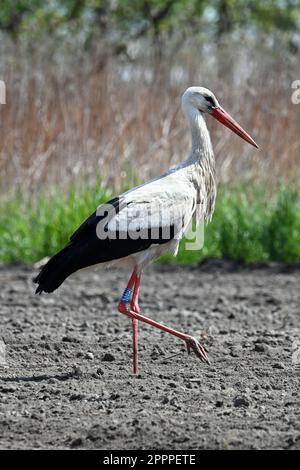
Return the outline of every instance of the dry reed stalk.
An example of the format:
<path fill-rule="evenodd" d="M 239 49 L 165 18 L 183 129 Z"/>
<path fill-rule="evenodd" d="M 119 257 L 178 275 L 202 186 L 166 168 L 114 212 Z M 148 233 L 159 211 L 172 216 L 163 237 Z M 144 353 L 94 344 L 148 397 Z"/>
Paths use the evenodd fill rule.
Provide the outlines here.
<path fill-rule="evenodd" d="M 91 51 L 72 61 L 65 61 L 63 55 L 56 61 L 46 54 L 43 48 L 36 50 L 32 57 L 16 46 L 10 52 L 11 59 L 2 64 L 2 77 L 7 83 L 7 104 L 0 107 L 1 130 L 0 153 L 0 177 L 2 194 L 11 189 L 37 189 L 49 182 L 66 186 L 80 176 L 92 180 L 98 171 L 110 187 L 120 190 L 127 182 L 147 179 L 186 157 L 189 146 L 189 137 L 186 124 L 180 110 L 180 95 L 190 84 L 201 84 L 215 91 L 222 104 L 251 134 L 260 146 L 260 152 L 255 152 L 235 136 L 209 120 L 218 165 L 219 179 L 225 182 L 249 179 L 268 180 L 273 184 L 282 179 L 299 176 L 299 155 L 300 151 L 299 128 L 300 107 L 291 103 L 291 81 L 300 77 L 299 65 L 292 61 L 288 62 L 279 55 L 267 60 L 261 51 L 247 48 L 234 58 L 215 48 L 189 51 L 183 50 L 172 56 L 166 54 L 164 62 L 156 63 L 150 53 L 133 63 L 111 58 L 101 67 Z M 232 67 L 220 68 L 216 75 L 216 64 L 226 64 L 226 56 Z M 244 58 L 252 58 L 253 64 Z"/>

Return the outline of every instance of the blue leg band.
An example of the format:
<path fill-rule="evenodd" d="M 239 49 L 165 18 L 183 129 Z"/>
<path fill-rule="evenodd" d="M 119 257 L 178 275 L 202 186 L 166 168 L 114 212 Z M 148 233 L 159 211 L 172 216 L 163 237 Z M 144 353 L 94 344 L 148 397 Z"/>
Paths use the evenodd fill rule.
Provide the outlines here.
<path fill-rule="evenodd" d="M 128 303 L 131 299 L 132 294 L 133 290 L 130 288 L 126 287 L 121 298 L 121 302 L 124 303 Z"/>

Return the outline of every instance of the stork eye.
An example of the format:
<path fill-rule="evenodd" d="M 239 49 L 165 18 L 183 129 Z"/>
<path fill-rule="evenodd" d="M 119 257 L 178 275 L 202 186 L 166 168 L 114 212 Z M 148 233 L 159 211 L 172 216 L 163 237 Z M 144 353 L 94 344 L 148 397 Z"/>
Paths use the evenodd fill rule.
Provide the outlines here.
<path fill-rule="evenodd" d="M 216 103 L 215 103 L 213 98 L 210 96 L 206 96 L 206 100 L 208 101 L 210 105 L 214 107 L 215 105 L 216 107 Z"/>

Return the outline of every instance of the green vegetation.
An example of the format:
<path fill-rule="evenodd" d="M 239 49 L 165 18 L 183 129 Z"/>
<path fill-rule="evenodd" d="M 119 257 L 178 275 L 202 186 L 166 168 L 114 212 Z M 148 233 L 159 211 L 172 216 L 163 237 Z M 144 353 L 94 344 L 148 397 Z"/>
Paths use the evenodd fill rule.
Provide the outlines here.
<path fill-rule="evenodd" d="M 112 1 L 106 0 L 54 0 L 47 2 L 40 0 L 2 0 L 0 15 L 0 29 L 6 32 L 16 39 L 26 37 L 30 38 L 47 32 L 60 37 L 80 32 L 88 46 L 94 37 L 105 39 L 114 48 L 116 53 L 126 52 L 128 41 L 135 40 L 146 36 L 161 40 L 163 34 L 175 34 L 184 38 L 188 35 L 211 34 L 218 38 L 224 35 L 240 29 L 255 31 L 262 30 L 270 34 L 276 30 L 289 31 L 294 31 L 298 29 L 299 2 L 295 0 L 220 0 L 119 0 Z"/>
<path fill-rule="evenodd" d="M 292 262 L 300 259 L 300 215 L 299 208 L 300 194 L 295 190 L 282 187 L 280 191 L 273 196 L 254 187 L 245 192 L 240 189 L 220 189 L 215 212 L 212 222 L 207 225 L 205 232 L 205 243 L 203 249 L 200 253 L 191 251 L 186 253 L 181 249 L 177 260 L 182 263 L 190 262 L 209 257 L 225 258 L 248 262 L 268 260 Z"/>
<path fill-rule="evenodd" d="M 73 232 L 95 209 L 98 205 L 110 199 L 111 195 L 108 191 L 104 190 L 99 182 L 93 188 L 89 187 L 76 189 L 72 186 L 66 195 L 62 190 L 46 193 L 41 192 L 34 198 L 29 194 L 19 194 L 7 201 L 2 198 L 0 205 L 0 260 L 4 262 L 11 261 L 22 261 L 31 262 L 53 254 L 64 246 Z"/>
<path fill-rule="evenodd" d="M 292 262 L 300 259 L 300 213 L 299 209 L 300 195 L 294 190 L 282 187 L 275 196 L 266 195 L 265 191 L 251 188 L 246 192 L 240 188 L 223 188 L 219 192 L 216 209 L 213 220 L 205 229 L 205 245 L 201 251 L 185 251 L 182 242 L 177 260 L 181 263 L 191 263 L 207 257 L 220 257 L 249 262 L 271 260 Z M 98 182 L 94 187 L 71 188 L 66 196 L 61 192 L 42 194 L 34 198 L 20 194 L 13 198 L 0 204 L 0 258 L 1 262 L 20 261 L 32 262 L 53 254 L 65 245 L 70 235 L 78 226 L 99 204 L 109 200 L 113 195 Z M 167 257 L 166 260 L 176 259 Z"/>

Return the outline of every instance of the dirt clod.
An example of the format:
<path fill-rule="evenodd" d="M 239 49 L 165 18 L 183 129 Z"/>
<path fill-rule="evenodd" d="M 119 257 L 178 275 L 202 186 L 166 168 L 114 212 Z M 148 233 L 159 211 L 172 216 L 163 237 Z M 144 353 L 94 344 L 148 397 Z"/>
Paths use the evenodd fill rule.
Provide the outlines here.
<path fill-rule="evenodd" d="M 281 362 L 277 362 L 279 363 L 275 363 L 273 366 L 274 369 L 285 369 L 285 365 Z"/>
<path fill-rule="evenodd" d="M 102 356 L 102 361 L 105 361 L 110 362 L 115 361 L 115 356 L 113 354 L 109 353 L 105 353 L 103 357 Z"/>
<path fill-rule="evenodd" d="M 248 407 L 250 404 L 249 399 L 248 401 L 247 397 L 241 396 L 237 396 L 236 398 L 235 396 L 233 403 L 235 407 Z"/>
<path fill-rule="evenodd" d="M 256 343 L 254 349 L 254 351 L 261 353 L 265 352 L 266 350 L 266 349 L 265 345 L 260 343 Z"/>

